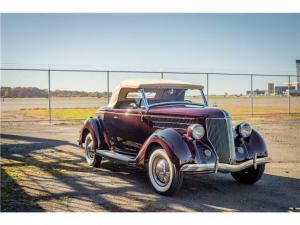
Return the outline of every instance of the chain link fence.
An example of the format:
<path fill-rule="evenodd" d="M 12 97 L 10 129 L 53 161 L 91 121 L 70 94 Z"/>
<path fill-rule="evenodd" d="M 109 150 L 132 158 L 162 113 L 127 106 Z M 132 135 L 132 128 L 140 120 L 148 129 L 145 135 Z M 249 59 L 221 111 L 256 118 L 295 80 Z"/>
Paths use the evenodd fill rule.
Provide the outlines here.
<path fill-rule="evenodd" d="M 219 107 L 228 111 L 233 115 L 247 115 L 300 114 L 300 89 L 299 82 L 300 78 L 295 75 L 246 74 L 220 73 L 184 72 L 168 71 L 164 72 L 148 71 L 117 71 L 95 70 L 47 69 L 1 68 L 1 122 L 24 122 L 47 121 L 51 122 L 65 120 L 82 120 L 89 116 L 93 116 L 97 108 L 107 105 L 112 91 L 117 84 L 123 80 L 128 79 L 150 78 L 161 79 L 172 79 L 203 84 L 205 93 L 210 106 Z"/>

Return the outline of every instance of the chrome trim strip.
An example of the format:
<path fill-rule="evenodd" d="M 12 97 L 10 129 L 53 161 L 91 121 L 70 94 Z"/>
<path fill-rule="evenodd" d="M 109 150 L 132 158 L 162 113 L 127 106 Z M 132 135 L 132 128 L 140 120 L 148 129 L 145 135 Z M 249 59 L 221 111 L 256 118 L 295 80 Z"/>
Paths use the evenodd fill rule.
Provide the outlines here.
<path fill-rule="evenodd" d="M 246 161 L 242 163 L 238 164 L 231 164 L 219 163 L 218 164 L 217 159 L 215 163 L 203 164 L 184 164 L 180 169 L 181 172 L 188 172 L 195 173 L 193 172 L 206 173 L 210 173 L 216 171 L 216 167 L 218 171 L 229 172 L 237 172 L 253 166 L 262 164 L 270 163 L 273 160 L 269 157 L 265 157 L 263 158 L 256 158 L 255 161 L 255 165 L 254 164 L 254 159 Z"/>
<path fill-rule="evenodd" d="M 253 163 L 254 169 L 258 168 L 257 167 L 257 153 L 254 154 Z"/>
<path fill-rule="evenodd" d="M 185 119 L 191 120 L 192 124 L 193 123 L 199 118 L 195 117 L 178 116 L 173 116 L 157 115 L 145 114 L 149 119 L 154 118 L 165 118 L 187 120 Z M 122 112 L 110 111 L 104 111 L 105 115 L 107 113 L 121 115 L 128 115 L 137 116 L 141 116 L 141 114 L 137 112 L 138 113 L 132 113 L 132 110 L 130 109 L 123 109 L 122 108 Z M 121 111 L 121 109 L 116 109 L 120 111 Z M 114 108 L 113 110 L 115 110 Z"/>
<path fill-rule="evenodd" d="M 151 118 L 165 118 L 176 119 L 180 119 L 184 120 L 187 119 L 192 120 L 196 120 L 199 118 L 197 117 L 189 117 L 184 115 L 180 116 L 170 116 L 162 115 L 156 114 L 158 115 L 152 114 L 147 115 Z"/>
<path fill-rule="evenodd" d="M 158 126 L 152 126 L 153 128 L 162 129 L 168 129 L 169 128 L 177 130 L 184 130 L 185 132 L 186 128 L 170 127 Z"/>
<path fill-rule="evenodd" d="M 190 123 L 185 123 L 179 122 L 175 122 L 161 121 L 157 121 L 153 120 L 150 122 L 161 124 L 174 124 L 178 125 L 176 124 L 181 125 L 185 125 L 189 126 L 192 124 Z"/>
<path fill-rule="evenodd" d="M 139 116 L 140 118 L 141 114 L 137 112 L 138 113 L 131 113 L 131 110 L 130 110 L 125 111 L 124 109 L 124 112 L 116 112 L 106 111 L 105 114 L 111 114 L 120 115 L 124 115 Z"/>
<path fill-rule="evenodd" d="M 217 173 L 219 168 L 219 158 L 216 154 L 216 158 L 217 156 L 215 163 L 214 173 Z"/>

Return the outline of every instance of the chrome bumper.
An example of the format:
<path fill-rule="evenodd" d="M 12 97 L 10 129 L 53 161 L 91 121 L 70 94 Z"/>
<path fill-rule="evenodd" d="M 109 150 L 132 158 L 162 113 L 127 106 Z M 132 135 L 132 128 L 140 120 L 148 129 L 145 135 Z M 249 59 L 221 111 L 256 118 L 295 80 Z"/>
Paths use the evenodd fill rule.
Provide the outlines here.
<path fill-rule="evenodd" d="M 218 171 L 223 172 L 237 172 L 253 166 L 255 169 L 258 165 L 262 164 L 269 163 L 272 161 L 270 157 L 256 158 L 256 156 L 255 155 L 254 159 L 243 162 L 239 164 L 231 164 L 219 163 L 217 160 L 215 163 L 203 164 L 184 164 L 180 169 L 180 171 L 187 173 L 210 173 L 214 172 L 217 173 Z"/>

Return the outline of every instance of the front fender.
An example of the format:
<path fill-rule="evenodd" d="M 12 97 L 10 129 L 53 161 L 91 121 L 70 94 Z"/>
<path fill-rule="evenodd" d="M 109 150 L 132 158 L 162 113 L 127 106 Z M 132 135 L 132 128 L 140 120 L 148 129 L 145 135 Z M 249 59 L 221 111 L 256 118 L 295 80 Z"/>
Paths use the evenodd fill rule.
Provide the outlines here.
<path fill-rule="evenodd" d="M 237 147 L 243 147 L 245 151 L 244 150 L 244 154 L 239 154 L 241 153 L 236 152 L 236 157 L 237 161 L 243 161 L 247 160 L 252 159 L 256 156 L 254 155 L 257 154 L 257 157 L 264 157 L 268 156 L 268 153 L 266 145 L 263 138 L 262 137 L 257 131 L 253 129 L 251 135 L 243 140 L 237 142 Z"/>
<path fill-rule="evenodd" d="M 144 166 L 146 160 L 149 156 L 154 146 L 160 146 L 164 148 L 170 159 L 178 168 L 183 164 L 191 162 L 192 158 L 192 153 L 190 148 L 183 138 L 181 134 L 179 134 L 176 130 L 169 128 L 161 130 L 155 131 L 146 141 L 141 148 L 137 157 L 137 164 Z"/>
<path fill-rule="evenodd" d="M 82 128 L 80 132 L 79 140 L 78 140 L 80 147 L 85 142 L 85 138 L 88 133 L 91 133 L 95 143 L 95 148 L 100 148 L 101 146 L 99 145 L 103 144 L 101 145 L 107 144 L 105 139 L 104 135 L 103 135 L 105 131 L 104 126 L 99 119 L 90 117 L 91 118 L 86 119 Z"/>

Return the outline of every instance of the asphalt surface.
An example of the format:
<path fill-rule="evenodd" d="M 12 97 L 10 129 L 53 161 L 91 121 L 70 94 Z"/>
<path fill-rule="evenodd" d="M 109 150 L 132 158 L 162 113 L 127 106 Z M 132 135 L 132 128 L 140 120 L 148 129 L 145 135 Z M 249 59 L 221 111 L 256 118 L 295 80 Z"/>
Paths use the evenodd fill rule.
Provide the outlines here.
<path fill-rule="evenodd" d="M 274 159 L 274 163 L 266 165 L 266 171 L 262 179 L 254 185 L 245 185 L 239 184 L 228 174 L 218 174 L 190 176 L 185 177 L 181 191 L 172 197 L 166 197 L 156 194 L 149 183 L 145 170 L 120 166 L 108 161 L 104 161 L 100 169 L 91 168 L 87 166 L 84 160 L 83 150 L 76 146 L 80 125 L 73 125 L 59 124 L 50 126 L 46 124 L 1 124 L 1 211 L 138 211 L 235 211 L 258 212 L 299 211 L 300 205 L 300 164 L 299 155 L 300 137 L 299 133 L 300 127 L 300 120 L 288 120 L 284 121 L 268 121 L 254 122 L 253 125 L 264 137 L 270 150 L 270 156 Z"/>

